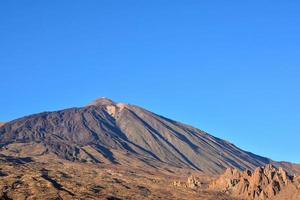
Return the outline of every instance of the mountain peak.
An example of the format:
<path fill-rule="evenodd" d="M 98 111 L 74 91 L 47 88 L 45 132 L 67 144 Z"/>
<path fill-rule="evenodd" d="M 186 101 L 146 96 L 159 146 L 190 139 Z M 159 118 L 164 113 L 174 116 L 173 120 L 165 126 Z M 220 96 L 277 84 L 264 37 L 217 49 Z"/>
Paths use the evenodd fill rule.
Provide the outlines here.
<path fill-rule="evenodd" d="M 128 104 L 124 103 L 120 103 L 114 102 L 114 101 L 110 99 L 105 97 L 101 97 L 91 102 L 88 106 L 94 105 L 95 106 L 103 106 L 106 111 L 113 117 L 115 118 L 124 108 L 128 108 Z"/>
<path fill-rule="evenodd" d="M 111 105 L 115 105 L 116 103 L 112 100 L 106 97 L 101 97 L 97 99 L 96 99 L 89 104 L 87 105 L 97 105 L 95 106 L 102 105 L 106 106 Z"/>

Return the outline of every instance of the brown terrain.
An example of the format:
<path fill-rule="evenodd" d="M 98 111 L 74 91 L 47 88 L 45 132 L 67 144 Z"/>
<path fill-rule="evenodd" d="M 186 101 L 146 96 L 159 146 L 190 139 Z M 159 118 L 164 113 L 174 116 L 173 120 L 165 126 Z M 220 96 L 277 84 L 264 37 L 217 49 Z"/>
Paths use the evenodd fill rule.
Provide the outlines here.
<path fill-rule="evenodd" d="M 0 126 L 3 126 L 5 123 L 4 122 L 0 122 Z"/>
<path fill-rule="evenodd" d="M 67 109 L 53 112 L 45 112 L 23 117 L 6 123 L 0 127 L 0 199 L 202 199 L 221 200 L 240 199 L 299 198 L 299 192 L 300 186 L 298 177 L 287 175 L 286 171 L 291 174 L 299 174 L 299 166 L 292 163 L 276 162 L 240 149 L 234 145 L 198 129 L 158 115 L 140 107 L 123 103 L 116 103 L 106 98 L 100 98 L 84 107 Z"/>
<path fill-rule="evenodd" d="M 224 193 L 212 191 L 200 188 L 199 189 L 174 187 L 173 181 L 183 179 L 188 176 L 190 172 L 182 169 L 174 169 L 170 168 L 162 169 L 144 169 L 140 167 L 128 167 L 116 165 L 94 164 L 93 163 L 87 164 L 56 159 L 48 158 L 43 158 L 43 161 L 32 160 L 28 158 L 17 158 L 1 156 L 0 163 L 0 177 L 0 193 L 1 199 L 108 199 L 131 199 L 135 200 L 144 199 L 185 199 L 224 200 L 235 199 Z M 208 181 L 206 177 L 203 181 Z"/>

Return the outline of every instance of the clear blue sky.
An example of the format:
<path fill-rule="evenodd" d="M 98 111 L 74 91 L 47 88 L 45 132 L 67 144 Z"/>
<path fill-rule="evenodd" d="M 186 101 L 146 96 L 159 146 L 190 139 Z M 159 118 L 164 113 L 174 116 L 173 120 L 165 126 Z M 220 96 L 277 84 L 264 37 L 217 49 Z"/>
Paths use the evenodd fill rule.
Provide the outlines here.
<path fill-rule="evenodd" d="M 70 0 L 30 1 L 5 0 L 0 2 L 0 67 L 1 71 L 0 98 L 0 121 L 8 121 L 29 114 L 44 111 L 84 105 L 97 97 L 106 96 L 116 101 L 121 101 L 139 105 L 160 114 L 192 125 L 231 142 L 242 148 L 273 159 L 300 162 L 300 3 L 296 0 L 284 1 L 280 0 L 228 1 L 178 1 L 174 0 L 126 1 L 97 0 L 81 1 Z"/>

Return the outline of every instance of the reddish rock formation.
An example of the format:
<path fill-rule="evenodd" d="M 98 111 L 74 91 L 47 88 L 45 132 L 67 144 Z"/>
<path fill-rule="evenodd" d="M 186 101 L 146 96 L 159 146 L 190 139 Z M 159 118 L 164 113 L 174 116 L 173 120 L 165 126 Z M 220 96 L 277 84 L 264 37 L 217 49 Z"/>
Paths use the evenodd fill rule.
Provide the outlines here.
<path fill-rule="evenodd" d="M 201 177 L 192 175 L 188 177 L 187 181 L 179 181 L 177 180 L 173 182 L 173 186 L 177 187 L 181 187 L 194 189 L 201 188 L 207 188 L 207 183 L 209 182 L 208 180 L 209 178 L 205 176 L 204 178 L 203 176 Z"/>
<path fill-rule="evenodd" d="M 271 163 L 277 167 L 281 167 L 290 174 L 300 175 L 300 164 L 291 163 L 287 162 L 273 162 L 275 163 Z"/>
<path fill-rule="evenodd" d="M 299 200 L 300 198 L 300 177 L 294 177 L 293 184 L 289 184 L 286 188 L 273 198 L 271 199 L 274 200 Z"/>
<path fill-rule="evenodd" d="M 289 176 L 282 168 L 277 168 L 272 165 L 265 165 L 267 166 L 256 168 L 252 174 L 249 170 L 242 172 L 236 169 L 227 169 L 224 174 L 210 184 L 209 187 L 210 189 L 222 191 L 232 195 L 237 196 L 248 199 L 257 199 L 262 200 L 271 198 L 275 196 L 280 193 L 283 189 L 293 182 L 293 177 Z"/>
<path fill-rule="evenodd" d="M 190 176 L 187 181 L 187 187 L 191 188 L 195 188 L 200 187 L 204 184 L 202 182 L 199 178 L 192 176 Z"/>

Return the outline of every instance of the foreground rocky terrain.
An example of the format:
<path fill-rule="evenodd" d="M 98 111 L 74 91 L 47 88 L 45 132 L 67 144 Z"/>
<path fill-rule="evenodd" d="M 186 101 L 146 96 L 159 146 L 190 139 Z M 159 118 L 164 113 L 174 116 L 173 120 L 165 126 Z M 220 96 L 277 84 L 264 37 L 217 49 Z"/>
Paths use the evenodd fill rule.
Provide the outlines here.
<path fill-rule="evenodd" d="M 174 180 L 183 180 L 192 172 L 181 169 L 170 168 L 160 169 L 147 169 L 132 167 L 126 167 L 119 165 L 91 164 L 85 164 L 77 162 L 73 162 L 45 157 L 39 161 L 33 160 L 29 158 L 16 158 L 0 155 L 0 199 L 12 199 L 16 200 L 31 199 L 67 199 L 101 199 L 110 200 L 129 199 L 133 200 L 148 199 L 179 199 L 227 200 L 236 199 L 230 197 L 226 194 L 216 191 L 212 191 L 205 189 L 180 188 L 176 187 L 172 184 Z M 204 182 L 208 183 L 208 179 L 205 175 L 203 178 Z"/>

